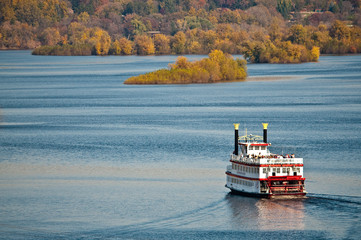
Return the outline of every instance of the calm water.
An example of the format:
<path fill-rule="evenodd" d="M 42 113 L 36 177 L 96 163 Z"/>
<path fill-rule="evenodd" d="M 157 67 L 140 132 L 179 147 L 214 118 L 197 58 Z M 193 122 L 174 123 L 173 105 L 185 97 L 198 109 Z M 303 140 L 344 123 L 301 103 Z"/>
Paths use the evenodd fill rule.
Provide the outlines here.
<path fill-rule="evenodd" d="M 283 80 L 227 83 L 204 85 L 135 86 L 123 85 L 123 81 L 131 76 L 165 67 L 175 60 L 176 56 L 138 57 L 65 57 L 31 56 L 29 51 L 0 51 L 0 239 L 311 239 L 359 239 L 361 234 L 361 166 L 360 162 L 361 128 L 361 56 L 325 56 L 320 58 L 320 62 L 294 65 L 249 65 L 249 76 L 279 76 Z M 233 148 L 233 122 L 239 122 L 250 133 L 262 135 L 262 122 L 269 122 L 268 139 L 272 143 L 274 152 L 291 152 L 303 157 L 308 198 L 301 200 L 268 200 L 230 195 L 225 186 L 225 168 Z M 205 56 L 188 56 L 192 61 Z"/>

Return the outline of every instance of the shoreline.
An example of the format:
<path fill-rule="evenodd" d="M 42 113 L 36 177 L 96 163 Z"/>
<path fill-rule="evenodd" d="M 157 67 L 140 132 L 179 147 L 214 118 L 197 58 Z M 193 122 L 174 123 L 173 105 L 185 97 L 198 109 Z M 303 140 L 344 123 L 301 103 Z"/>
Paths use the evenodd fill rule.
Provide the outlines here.
<path fill-rule="evenodd" d="M 296 76 L 250 76 L 245 79 L 241 80 L 222 81 L 207 83 L 149 83 L 145 84 L 129 83 L 124 83 L 122 84 L 129 85 L 183 85 L 202 84 L 216 84 L 225 83 L 244 82 L 253 82 L 272 81 L 280 81 L 291 80 L 300 79 L 300 77 Z"/>

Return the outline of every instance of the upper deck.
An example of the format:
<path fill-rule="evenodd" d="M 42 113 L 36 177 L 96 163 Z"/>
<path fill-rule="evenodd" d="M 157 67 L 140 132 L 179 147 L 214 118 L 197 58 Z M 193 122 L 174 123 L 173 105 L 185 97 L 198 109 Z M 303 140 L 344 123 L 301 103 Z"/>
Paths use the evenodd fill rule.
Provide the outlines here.
<path fill-rule="evenodd" d="M 237 155 L 231 154 L 231 161 L 233 161 L 247 164 L 252 165 L 286 165 L 303 164 L 303 158 L 284 157 L 280 155 L 275 155 L 255 157 L 244 157 L 240 155 Z"/>
<path fill-rule="evenodd" d="M 267 129 L 268 123 L 263 123 L 264 130 L 263 133 L 263 137 L 251 134 L 240 137 L 239 138 L 238 131 L 239 124 L 235 124 L 235 149 L 231 157 L 231 161 L 242 163 L 250 165 L 294 165 L 296 164 L 303 165 L 303 158 L 296 158 L 294 154 L 287 154 L 283 155 L 271 153 L 268 148 L 272 144 L 267 141 Z M 238 151 L 240 146 L 240 152 Z"/>

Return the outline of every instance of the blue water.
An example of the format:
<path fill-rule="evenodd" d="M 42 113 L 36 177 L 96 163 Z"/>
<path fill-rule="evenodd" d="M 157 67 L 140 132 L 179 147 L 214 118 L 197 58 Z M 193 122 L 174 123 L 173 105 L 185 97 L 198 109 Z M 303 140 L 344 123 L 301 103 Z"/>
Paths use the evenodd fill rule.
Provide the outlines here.
<path fill-rule="evenodd" d="M 162 68 L 175 61 L 176 56 L 74 57 L 32 56 L 29 51 L 0 51 L 0 239 L 359 239 L 361 234 L 361 166 L 360 162 L 361 128 L 361 55 L 349 56 L 322 56 L 318 63 L 286 65 L 270 64 L 248 64 L 249 75 L 263 81 L 254 81 L 212 84 L 140 86 L 122 84 L 127 77 Z M 248 133 L 262 135 L 262 122 L 269 122 L 268 138 L 275 152 L 291 152 L 304 158 L 304 168 L 308 198 L 300 200 L 268 200 L 230 195 L 225 186 L 225 168 L 233 148 L 233 125 L 240 122 L 241 133 L 247 128 Z M 193 61 L 205 56 L 187 56 Z M 277 77 L 279 80 L 267 81 L 266 77 Z"/>

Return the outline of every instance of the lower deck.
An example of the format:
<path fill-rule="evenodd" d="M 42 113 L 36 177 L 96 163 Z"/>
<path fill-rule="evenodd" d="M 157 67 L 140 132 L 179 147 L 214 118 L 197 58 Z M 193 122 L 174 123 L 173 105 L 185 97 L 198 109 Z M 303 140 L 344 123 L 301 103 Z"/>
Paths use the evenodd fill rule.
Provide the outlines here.
<path fill-rule="evenodd" d="M 273 196 L 280 195 L 305 195 L 306 193 L 304 186 L 304 181 L 305 179 L 300 176 L 296 176 L 278 177 L 271 176 L 265 179 L 246 179 L 241 176 L 237 176 L 226 171 L 227 176 L 227 180 L 226 187 L 234 191 L 245 194 L 245 193 L 253 195 L 265 195 L 267 198 L 269 194 Z"/>

